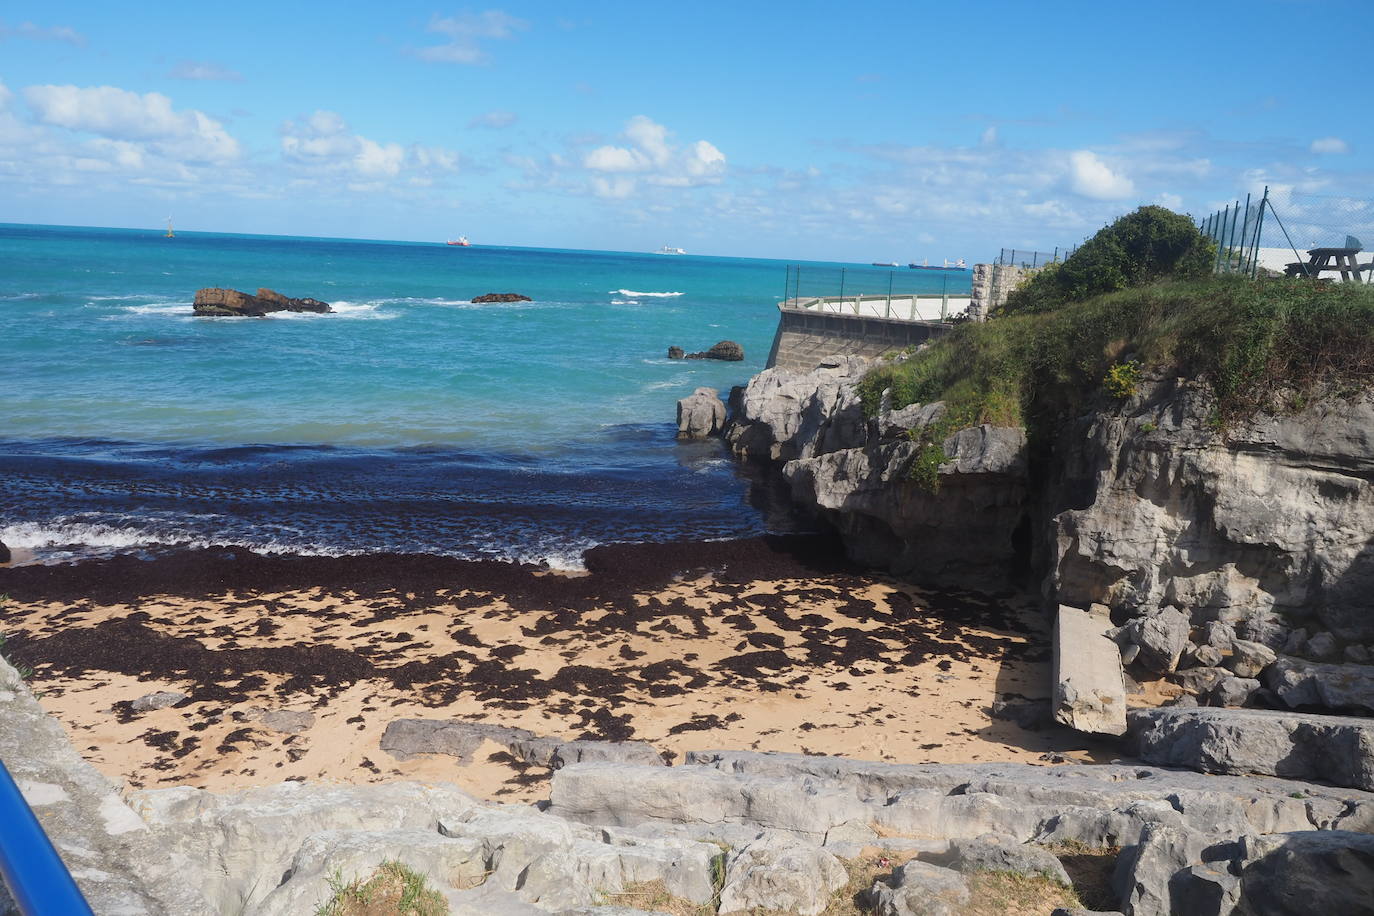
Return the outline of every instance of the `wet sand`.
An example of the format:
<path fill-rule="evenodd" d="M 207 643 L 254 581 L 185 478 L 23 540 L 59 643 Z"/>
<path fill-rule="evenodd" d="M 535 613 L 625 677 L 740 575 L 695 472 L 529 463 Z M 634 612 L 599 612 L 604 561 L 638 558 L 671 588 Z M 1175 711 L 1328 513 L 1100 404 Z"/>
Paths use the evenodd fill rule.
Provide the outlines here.
<path fill-rule="evenodd" d="M 490 742 L 464 760 L 437 754 L 399 761 L 378 746 L 387 724 L 399 718 L 452 719 L 519 727 L 553 737 L 647 741 L 672 760 L 695 748 L 775 750 L 904 762 L 1034 761 L 1051 751 L 1090 760 L 1100 752 L 1067 731 L 1033 731 L 988 716 L 994 698 L 1044 698 L 1049 686 L 1047 628 L 1035 601 L 1024 595 L 928 590 L 850 568 L 830 538 L 796 537 L 724 542 L 596 548 L 587 555 L 588 575 L 569 577 L 521 566 L 416 556 L 262 557 L 240 550 L 214 549 L 149 560 L 126 558 L 67 566 L 0 568 L 0 592 L 11 595 L 0 616 L 10 658 L 35 668 L 34 687 L 89 761 L 108 776 L 132 787 L 191 785 L 220 790 L 300 779 L 363 783 L 405 778 L 453 781 L 481 797 L 520 800 L 546 797 L 548 770 L 517 763 Z M 168 708 L 135 713 L 130 702 L 158 690 L 180 691 L 188 698 Z M 282 731 L 273 710 L 308 712 L 314 718 L 297 732 Z"/>

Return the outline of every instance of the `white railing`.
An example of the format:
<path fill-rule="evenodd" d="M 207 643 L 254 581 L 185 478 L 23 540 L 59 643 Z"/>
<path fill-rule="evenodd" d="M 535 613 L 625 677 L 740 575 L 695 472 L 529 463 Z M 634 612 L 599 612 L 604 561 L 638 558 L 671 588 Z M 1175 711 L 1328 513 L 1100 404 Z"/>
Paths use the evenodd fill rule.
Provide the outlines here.
<path fill-rule="evenodd" d="M 884 294 L 825 297 L 807 297 L 787 299 L 779 303 L 782 309 L 809 311 L 824 314 L 849 315 L 907 321 L 945 321 L 969 307 L 971 295 L 929 294 Z"/>

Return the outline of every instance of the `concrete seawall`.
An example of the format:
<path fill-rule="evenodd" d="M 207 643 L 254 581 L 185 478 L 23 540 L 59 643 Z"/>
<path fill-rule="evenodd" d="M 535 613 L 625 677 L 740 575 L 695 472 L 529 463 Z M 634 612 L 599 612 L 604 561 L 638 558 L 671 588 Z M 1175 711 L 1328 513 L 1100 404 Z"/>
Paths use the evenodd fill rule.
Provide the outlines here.
<path fill-rule="evenodd" d="M 824 358 L 835 356 L 855 355 L 871 358 L 917 345 L 947 333 L 951 326 L 935 322 L 902 320 L 860 315 L 846 315 L 780 307 L 778 326 L 767 364 L 767 368 L 778 367 L 800 371 L 809 371 L 816 368 Z"/>

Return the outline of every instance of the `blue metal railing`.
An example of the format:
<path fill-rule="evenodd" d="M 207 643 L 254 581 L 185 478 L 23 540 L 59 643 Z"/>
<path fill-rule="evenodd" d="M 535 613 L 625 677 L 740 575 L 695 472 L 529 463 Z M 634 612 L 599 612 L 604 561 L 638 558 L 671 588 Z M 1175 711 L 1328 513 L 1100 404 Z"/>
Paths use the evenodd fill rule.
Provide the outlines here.
<path fill-rule="evenodd" d="M 0 761 L 0 874 L 20 912 L 26 916 L 92 916 L 92 911 L 5 766 Z"/>

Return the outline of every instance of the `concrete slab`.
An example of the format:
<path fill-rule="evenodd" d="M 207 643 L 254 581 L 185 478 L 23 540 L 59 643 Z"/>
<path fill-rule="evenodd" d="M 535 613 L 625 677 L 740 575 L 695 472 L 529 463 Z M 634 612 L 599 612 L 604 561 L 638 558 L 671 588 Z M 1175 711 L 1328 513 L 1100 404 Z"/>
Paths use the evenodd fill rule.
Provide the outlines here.
<path fill-rule="evenodd" d="M 1079 731 L 1098 734 L 1122 735 L 1127 731 L 1125 692 L 1119 648 L 1105 633 L 1112 625 L 1109 616 L 1061 604 L 1057 616 L 1054 635 L 1054 719 Z"/>

